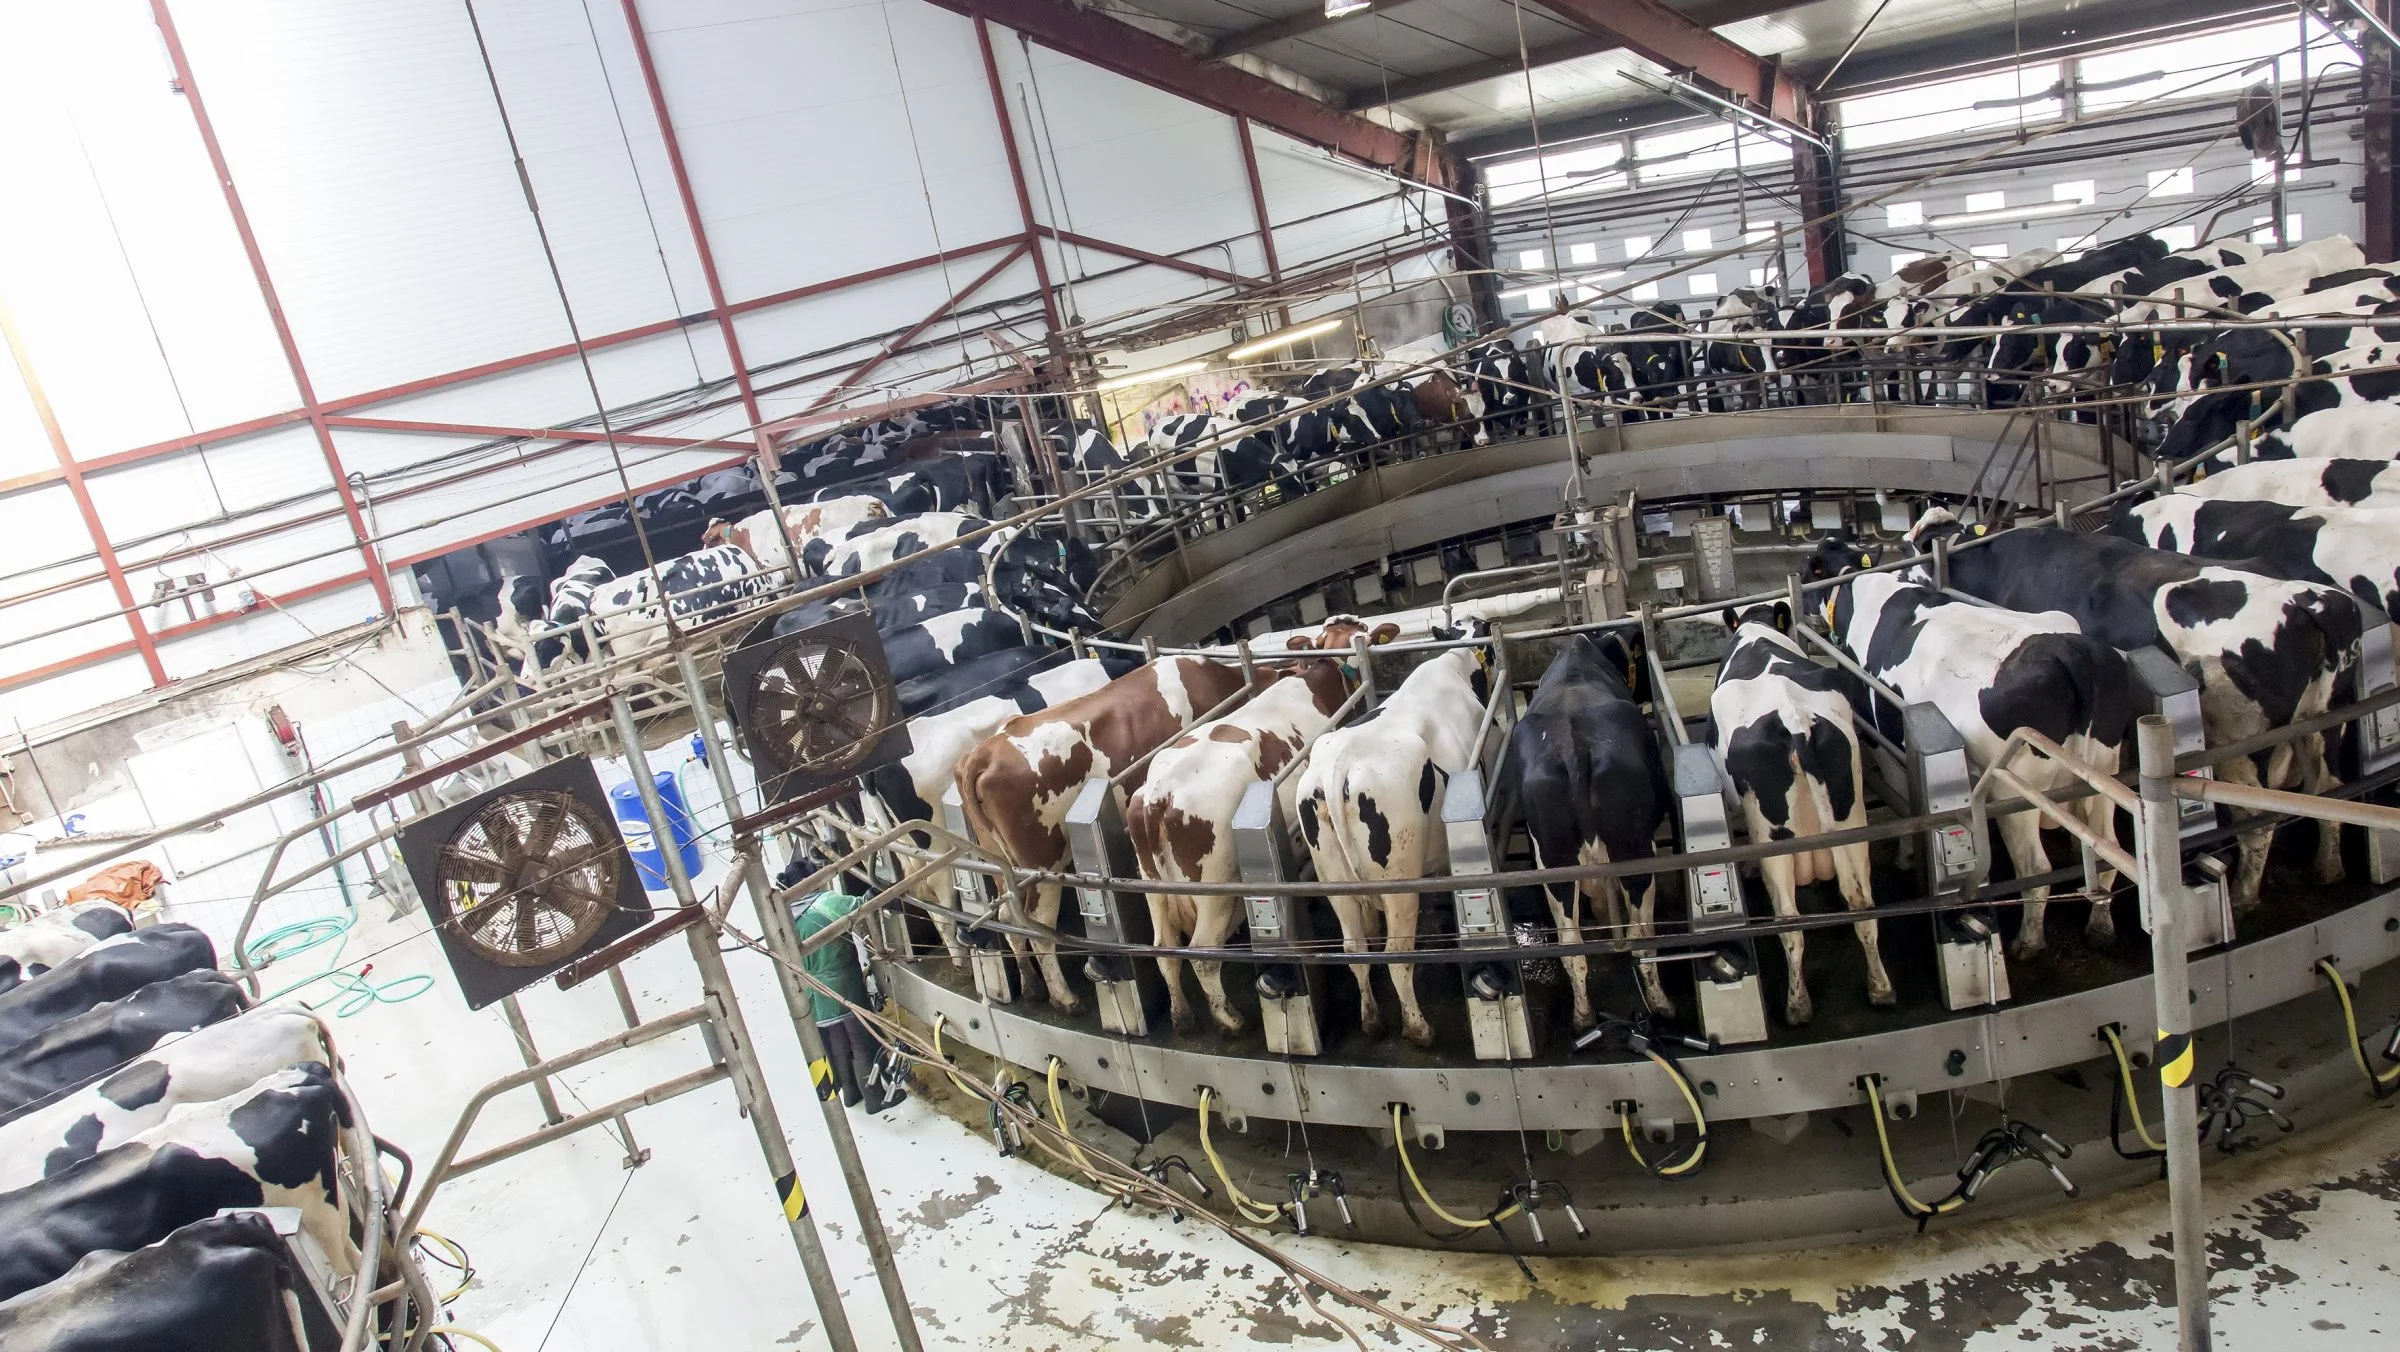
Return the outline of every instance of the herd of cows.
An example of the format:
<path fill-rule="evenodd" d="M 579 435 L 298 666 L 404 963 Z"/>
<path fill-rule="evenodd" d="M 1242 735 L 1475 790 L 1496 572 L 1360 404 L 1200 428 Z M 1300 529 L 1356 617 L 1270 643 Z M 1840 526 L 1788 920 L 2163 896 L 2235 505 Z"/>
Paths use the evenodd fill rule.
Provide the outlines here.
<path fill-rule="evenodd" d="M 0 933 L 0 1344 L 60 1352 L 130 1352 L 170 1345 L 289 1350 L 318 1346 L 335 1319 L 299 1263 L 317 1261 L 326 1280 L 350 1280 L 363 1262 L 344 1192 L 342 1141 L 356 1121 L 326 1030 L 315 1016 L 292 1006 L 255 1007 L 218 967 L 209 937 L 185 924 L 136 925 L 128 913 L 109 902 L 86 902 Z M 296 1210 L 299 1234 L 288 1242 L 260 1207 Z"/>

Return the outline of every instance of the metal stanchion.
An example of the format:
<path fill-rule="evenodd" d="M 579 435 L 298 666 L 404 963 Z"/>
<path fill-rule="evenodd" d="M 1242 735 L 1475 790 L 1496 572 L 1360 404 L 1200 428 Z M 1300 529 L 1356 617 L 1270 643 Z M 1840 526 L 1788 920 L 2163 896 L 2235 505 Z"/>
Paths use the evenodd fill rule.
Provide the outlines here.
<path fill-rule="evenodd" d="M 819 1095 L 820 1106 L 903 1352 L 921 1352 L 922 1344 L 879 1207 L 852 1134 L 848 1114 L 838 1097 Z M 828 1057 L 813 1017 L 811 994 L 794 973 L 801 963 L 799 939 L 789 910 L 776 901 L 764 863 L 754 843 L 742 846 L 738 858 L 742 873 L 739 884 L 749 892 L 794 1027 L 814 1078 Z M 738 801 L 725 747 L 716 735 L 696 661 L 688 652 L 676 654 L 679 672 L 695 704 L 697 725 L 721 799 L 730 817 L 737 814 Z"/>
<path fill-rule="evenodd" d="M 2138 836 L 2139 887 L 2152 943 L 2154 999 L 2158 1032 L 2154 1058 L 2161 1085 L 2181 1352 L 2206 1352 L 2211 1346 L 2207 1301 L 2208 1263 L 2204 1226 L 2196 1101 L 2189 1084 L 2195 1060 L 2184 927 L 2179 808 L 2173 793 L 2175 753 L 2173 724 L 2163 715 L 2145 715 L 2138 724 L 2141 812 Z"/>
<path fill-rule="evenodd" d="M 691 951 L 700 975 L 711 1027 L 741 1107 L 752 1123 L 829 1341 L 835 1352 L 855 1352 L 856 1345 L 770 1094 L 717 943 L 717 930 L 704 922 L 687 928 Z M 685 872 L 670 821 L 652 780 L 628 697 L 620 691 L 610 698 L 614 723 L 647 816 L 659 842 L 670 888 L 681 906 L 698 906 L 689 876 Z"/>

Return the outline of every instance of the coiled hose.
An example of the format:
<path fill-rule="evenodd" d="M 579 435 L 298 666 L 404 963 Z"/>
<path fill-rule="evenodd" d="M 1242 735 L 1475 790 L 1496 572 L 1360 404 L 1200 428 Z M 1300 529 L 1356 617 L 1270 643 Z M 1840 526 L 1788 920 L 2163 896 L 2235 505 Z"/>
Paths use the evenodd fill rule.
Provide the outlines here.
<path fill-rule="evenodd" d="M 1644 1054 L 1666 1074 L 1679 1090 L 1694 1118 L 1697 1134 L 1691 1143 L 1653 1163 L 1639 1150 L 1633 1126 L 1633 1103 L 1621 1100 L 1617 1106 L 1624 1145 L 1637 1164 L 1653 1177 L 1680 1177 L 1696 1171 L 1704 1161 L 1710 1137 L 1709 1124 L 1697 1095 L 1687 1077 L 1673 1058 L 1652 1047 L 1644 1049 Z"/>
<path fill-rule="evenodd" d="M 2119 1036 L 2117 1027 L 2114 1023 L 2103 1026 L 2101 1031 L 2110 1045 L 2118 1072 L 2121 1095 L 2137 1135 L 2145 1149 L 2137 1152 L 2126 1151 L 2118 1141 L 2117 1124 L 2112 1103 L 2111 1144 L 2120 1156 L 2129 1159 L 2144 1159 L 2163 1155 L 2166 1150 L 2165 1144 L 2151 1135 L 2141 1114 L 2128 1055 Z"/>
<path fill-rule="evenodd" d="M 1904 1182 L 1891 1149 L 1877 1077 L 1870 1075 L 1862 1078 L 1861 1082 L 1867 1095 L 1874 1125 L 1887 1189 L 1905 1214 L 1922 1223 L 1930 1218 L 1957 1210 L 1969 1200 L 1962 1187 L 1933 1204 L 1927 1204 L 1914 1196 Z"/>
<path fill-rule="evenodd" d="M 1471 1230 L 1496 1227 L 1498 1222 L 1513 1217 L 1522 1211 L 1522 1204 L 1516 1202 L 1485 1217 L 1477 1219 L 1462 1218 L 1450 1212 L 1433 1199 L 1415 1168 L 1406 1143 L 1407 1135 L 1403 1122 L 1404 1106 L 1396 1102 L 1391 1106 L 1393 1130 L 1403 1172 L 1419 1197 L 1437 1217 L 1462 1230 Z"/>
<path fill-rule="evenodd" d="M 1283 1215 L 1280 1207 L 1261 1204 L 1248 1197 L 1233 1180 L 1213 1146 L 1209 1127 L 1212 1090 L 1203 1086 L 1198 1107 L 1200 1140 L 1204 1154 L 1240 1216 L 1254 1224 L 1271 1224 Z"/>

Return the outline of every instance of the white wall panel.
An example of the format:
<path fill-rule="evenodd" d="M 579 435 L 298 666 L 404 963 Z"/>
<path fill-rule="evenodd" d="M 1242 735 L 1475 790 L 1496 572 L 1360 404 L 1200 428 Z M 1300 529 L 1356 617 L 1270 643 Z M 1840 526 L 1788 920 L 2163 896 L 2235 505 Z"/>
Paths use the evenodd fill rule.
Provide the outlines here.
<path fill-rule="evenodd" d="M 0 481 L 40 471 L 56 469 L 56 459 L 31 397 L 13 361 L 0 360 Z M 0 349 L 0 358 L 6 358 L 6 351 Z"/>
<path fill-rule="evenodd" d="M 130 630 L 114 613 L 120 609 L 110 586 L 99 578 L 100 568 L 71 495 L 65 485 L 50 485 L 0 497 L 0 538 L 9 544 L 0 561 L 0 598 L 16 602 L 0 608 L 0 673 L 26 671 L 130 639 Z"/>
<path fill-rule="evenodd" d="M 1256 228 L 1237 136 L 1230 117 L 1035 45 L 1030 75 L 1014 35 L 995 33 L 1000 71 L 1027 160 L 1038 216 L 1052 220 L 1030 153 L 1039 145 L 1060 224 L 1080 233 L 1164 254 L 1250 232 Z M 1024 117 L 1019 85 L 1033 98 L 1034 118 Z M 1221 256 L 1195 260 L 1219 264 Z"/>
<path fill-rule="evenodd" d="M 462 7 L 439 0 L 391 0 L 371 7 L 319 5 L 295 0 L 252 0 L 240 5 L 182 6 L 176 22 L 315 387 L 328 399 L 566 342 L 566 329 Z"/>
<path fill-rule="evenodd" d="M 1006 183 L 1005 162 L 990 120 L 971 29 L 962 19 L 898 4 L 827 9 L 795 5 L 714 21 L 660 5 L 645 11 L 652 51 L 727 296 L 735 300 L 758 297 L 1022 229 L 1011 196 L 983 189 L 990 182 Z M 928 181 L 934 186 L 932 219 L 925 203 Z M 906 56 L 895 66 L 894 41 Z"/>
<path fill-rule="evenodd" d="M 149 690 L 151 682 L 142 658 L 135 653 L 82 666 L 69 672 L 22 685 L 11 686 L 4 694 L 10 720 L 29 729 Z M 14 663 L 0 662 L 0 668 L 16 669 Z"/>
<path fill-rule="evenodd" d="M 372 591 L 363 583 L 316 596 L 285 602 L 233 620 L 224 621 L 180 635 L 162 635 L 159 655 L 172 680 L 196 676 L 266 652 L 305 643 L 316 637 L 375 619 L 376 603 Z"/>
<path fill-rule="evenodd" d="M 356 416 L 514 426 L 555 426 L 595 416 L 592 391 L 577 356 L 570 354 L 544 363 L 356 410 Z M 614 408 L 731 376 L 718 327 L 712 321 L 689 325 L 655 336 L 588 350 L 603 398 Z"/>
<path fill-rule="evenodd" d="M 289 408 L 298 400 L 185 101 L 177 96 L 147 8 L 134 0 L 97 0 L 80 6 L 12 6 L 0 23 L 0 169 L 19 208 L 0 213 L 0 286 L 71 448 L 87 458 Z"/>
<path fill-rule="evenodd" d="M 312 429 L 303 423 L 193 452 L 182 453 L 90 475 L 86 482 L 106 534 L 119 544 L 156 537 L 163 532 L 312 493 L 330 493 L 332 481 Z"/>
<path fill-rule="evenodd" d="M 621 493 L 621 482 L 604 446 L 576 448 L 514 468 L 496 469 L 469 482 L 440 487 L 402 499 L 377 502 L 371 514 L 385 558 L 397 560 L 435 555 L 491 533 L 556 518 Z M 637 487 L 686 479 L 736 452 L 626 448 L 626 470 Z"/>
<path fill-rule="evenodd" d="M 1274 223 L 1280 260 L 1287 271 L 1300 271 L 1316 260 L 1353 255 L 1400 236 L 1421 234 L 1429 214 L 1435 231 L 1448 226 L 1442 200 L 1425 193 L 1402 193 L 1392 180 L 1328 160 L 1325 153 L 1266 128 L 1252 128 L 1263 191 Z"/>

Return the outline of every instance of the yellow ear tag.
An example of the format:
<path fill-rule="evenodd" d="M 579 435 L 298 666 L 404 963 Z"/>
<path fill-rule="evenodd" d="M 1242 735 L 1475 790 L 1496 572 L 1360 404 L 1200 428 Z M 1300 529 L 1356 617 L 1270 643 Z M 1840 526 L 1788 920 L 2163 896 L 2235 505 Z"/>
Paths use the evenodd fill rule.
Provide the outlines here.
<path fill-rule="evenodd" d="M 1829 592 L 1822 604 L 1822 613 L 1824 621 L 1829 630 L 1835 627 L 1835 610 L 1836 606 L 1833 594 Z"/>
<path fill-rule="evenodd" d="M 1873 562 L 1870 555 L 1862 552 L 1859 558 L 1859 564 L 1861 568 L 1871 567 Z"/>
<path fill-rule="evenodd" d="M 1974 528 L 1974 534 L 1979 537 L 1984 536 L 1988 534 L 1988 525 L 1979 523 Z"/>

